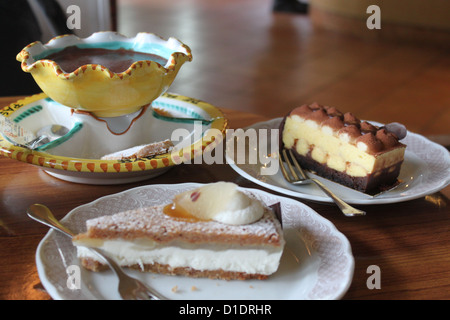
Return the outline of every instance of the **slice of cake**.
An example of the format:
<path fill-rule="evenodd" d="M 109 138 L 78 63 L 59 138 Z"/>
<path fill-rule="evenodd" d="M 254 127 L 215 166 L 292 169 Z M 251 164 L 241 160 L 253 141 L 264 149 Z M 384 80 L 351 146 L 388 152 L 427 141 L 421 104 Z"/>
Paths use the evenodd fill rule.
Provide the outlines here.
<path fill-rule="evenodd" d="M 118 160 L 137 159 L 141 158 L 152 157 L 163 154 L 168 153 L 172 150 L 174 146 L 171 140 L 166 140 L 152 143 L 133 147 L 102 156 L 100 160 Z"/>
<path fill-rule="evenodd" d="M 98 258 L 84 246 L 102 248 L 121 265 L 143 271 L 174 275 L 181 275 L 193 277 L 206 277 L 218 279 L 265 279 L 277 270 L 285 243 L 281 226 L 273 211 L 252 196 L 239 190 L 235 184 L 219 182 L 179 194 L 174 198 L 172 203 L 153 207 L 146 207 L 92 219 L 86 222 L 87 232 L 74 237 L 73 242 L 77 247 L 79 257 L 86 268 L 95 271 L 101 270 L 103 266 Z"/>
<path fill-rule="evenodd" d="M 365 121 L 361 121 L 349 112 L 344 114 L 335 108 L 324 106 L 315 103 L 311 105 L 303 105 L 292 110 L 282 122 L 281 127 L 282 148 L 292 149 L 295 156 L 302 167 L 324 177 L 354 189 L 367 193 L 376 193 L 396 184 L 404 156 L 406 146 L 399 142 L 399 136 L 388 127 L 377 127 Z"/>

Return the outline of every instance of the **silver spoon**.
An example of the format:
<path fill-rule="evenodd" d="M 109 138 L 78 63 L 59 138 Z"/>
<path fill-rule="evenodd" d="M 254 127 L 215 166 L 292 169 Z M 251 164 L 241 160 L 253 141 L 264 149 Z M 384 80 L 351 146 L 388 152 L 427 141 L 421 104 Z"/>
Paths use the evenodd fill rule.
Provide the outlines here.
<path fill-rule="evenodd" d="M 27 143 L 26 144 L 25 146 L 30 149 L 34 149 L 41 145 L 42 145 L 55 140 L 65 135 L 69 132 L 69 129 L 61 125 L 54 124 L 52 125 L 45 126 L 37 131 L 37 138 L 34 139 Z"/>
<path fill-rule="evenodd" d="M 97 248 L 88 248 L 104 259 L 104 260 L 116 274 L 119 279 L 119 284 L 118 289 L 122 298 L 126 300 L 166 300 L 167 298 L 147 286 L 138 280 L 127 275 L 115 261 L 109 257 L 101 250 Z M 74 232 L 61 224 L 54 216 L 49 208 L 41 204 L 33 204 L 26 210 L 29 217 L 54 229 L 66 235 L 71 238 L 75 236 Z"/>
<path fill-rule="evenodd" d="M 216 120 L 222 119 L 225 117 L 217 117 L 209 119 L 198 118 L 182 117 L 177 117 L 165 112 L 164 110 L 155 107 L 152 109 L 154 117 L 157 118 L 164 120 L 170 121 L 185 122 L 189 123 L 194 122 L 200 122 L 204 125 L 208 125 Z"/>

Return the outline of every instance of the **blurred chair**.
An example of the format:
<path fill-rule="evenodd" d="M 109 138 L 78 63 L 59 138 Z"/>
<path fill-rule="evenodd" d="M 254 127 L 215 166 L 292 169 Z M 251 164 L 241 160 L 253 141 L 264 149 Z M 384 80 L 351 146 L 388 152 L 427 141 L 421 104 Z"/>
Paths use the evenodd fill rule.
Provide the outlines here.
<path fill-rule="evenodd" d="M 1 71 L 2 75 L 0 78 L 0 96 L 29 95 L 37 93 L 41 91 L 34 81 L 31 75 L 22 71 L 19 62 L 16 61 L 16 56 L 24 47 L 30 43 L 38 40 L 44 43 L 54 36 L 64 34 L 69 34 L 73 33 L 77 34 L 78 30 L 70 30 L 67 26 L 66 6 L 63 0 L 58 1 L 54 0 L 0 0 L 0 38 L 2 45 L 2 50 L 0 50 Z M 96 8 L 99 10 L 106 8 L 110 11 L 108 15 L 103 15 L 104 19 L 111 19 L 106 23 L 99 23 L 97 19 L 102 17 L 99 13 L 95 20 L 82 14 L 82 24 L 86 27 L 85 30 L 90 33 L 101 30 L 94 29 L 101 25 L 110 25 L 110 30 L 116 30 L 116 0 L 87 0 L 76 2 L 82 6 L 91 6 L 85 12 L 92 13 L 91 7 Z M 93 26 L 88 25 L 92 22 Z"/>
<path fill-rule="evenodd" d="M 49 28 L 52 33 L 52 37 L 63 34 L 69 34 L 74 33 L 67 26 L 66 19 L 66 15 L 61 6 L 56 0 L 34 0 L 34 2 L 42 13 L 46 24 Z M 36 9 L 34 11 L 36 14 Z"/>

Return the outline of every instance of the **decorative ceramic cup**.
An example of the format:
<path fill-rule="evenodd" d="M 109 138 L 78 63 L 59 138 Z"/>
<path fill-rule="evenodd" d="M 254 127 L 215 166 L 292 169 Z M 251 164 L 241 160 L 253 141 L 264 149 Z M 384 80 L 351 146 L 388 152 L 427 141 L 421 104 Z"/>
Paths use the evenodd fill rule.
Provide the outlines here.
<path fill-rule="evenodd" d="M 118 117 L 136 112 L 156 99 L 169 88 L 184 62 L 193 60 L 190 48 L 175 38 L 164 39 L 151 33 L 139 33 L 133 38 L 129 38 L 114 32 L 97 32 L 86 38 L 81 39 L 73 35 L 66 35 L 55 37 L 44 45 L 39 41 L 29 44 L 17 56 L 17 60 L 21 62 L 22 71 L 31 73 L 36 82 L 49 97 L 63 105 L 77 110 L 90 112 L 98 117 Z M 132 63 L 125 71 L 116 73 L 99 64 L 88 64 L 82 65 L 72 72 L 65 72 L 57 62 L 45 58 L 70 46 L 75 46 L 79 48 L 125 49 L 159 56 L 167 60 L 165 65 L 149 60 L 143 60 Z"/>

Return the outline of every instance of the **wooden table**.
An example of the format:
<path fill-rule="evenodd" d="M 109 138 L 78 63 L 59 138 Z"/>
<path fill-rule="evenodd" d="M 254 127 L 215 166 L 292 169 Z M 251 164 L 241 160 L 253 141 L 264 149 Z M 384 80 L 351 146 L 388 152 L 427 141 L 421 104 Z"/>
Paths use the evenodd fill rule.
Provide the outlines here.
<path fill-rule="evenodd" d="M 305 201 L 304 202 L 335 225 L 350 241 L 355 259 L 355 269 L 352 284 L 343 299 L 450 299 L 450 260 L 449 247 L 450 205 L 448 187 L 441 192 L 423 198 L 403 203 L 361 207 L 368 212 L 365 217 L 351 218 L 344 217 L 334 206 Z M 48 175 L 38 167 L 1 157 L 0 162 L 0 194 L 2 200 L 0 204 L 0 300 L 21 299 L 50 299 L 40 282 L 35 263 L 35 256 L 37 245 L 47 232 L 48 228 L 33 221 L 26 216 L 26 208 L 32 203 L 44 203 L 50 207 L 58 219 L 74 208 L 103 196 L 143 185 L 166 183 L 199 182 L 204 183 L 222 180 L 234 182 L 244 187 L 257 188 L 271 192 L 243 178 L 227 165 L 179 165 L 160 177 L 142 182 L 121 185 L 101 186 L 77 184 L 59 180 Z M 259 116 L 226 109 L 224 111 L 229 119 L 230 128 L 243 127 L 265 119 Z M 366 284 L 369 277 L 368 268 L 371 264 L 380 267 L 381 289 L 369 289 Z M 15 101 L 16 97 L 2 97 L 0 101 L 0 108 Z"/>

